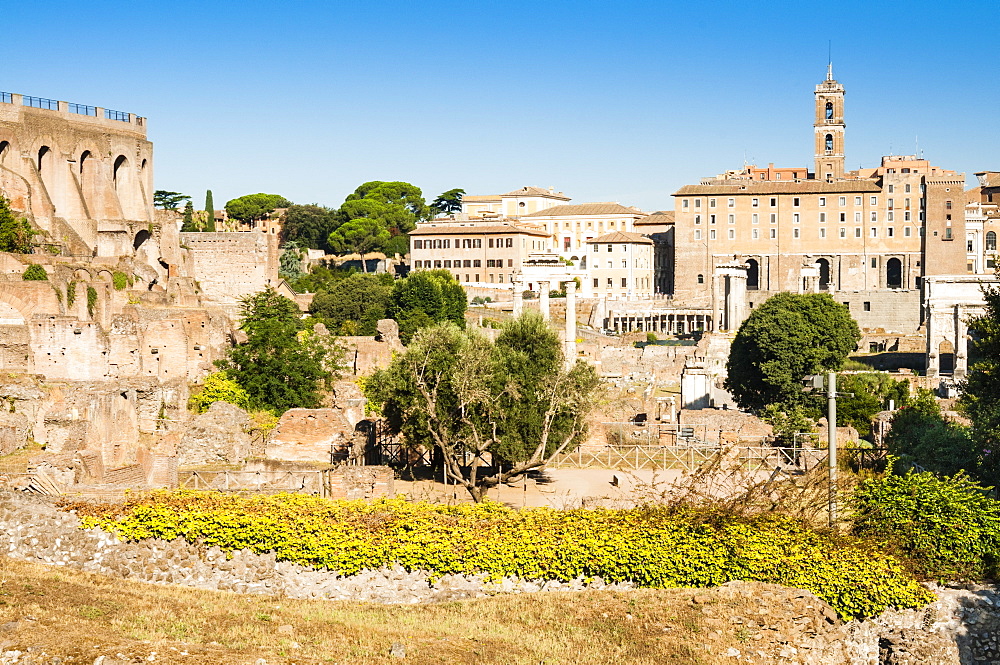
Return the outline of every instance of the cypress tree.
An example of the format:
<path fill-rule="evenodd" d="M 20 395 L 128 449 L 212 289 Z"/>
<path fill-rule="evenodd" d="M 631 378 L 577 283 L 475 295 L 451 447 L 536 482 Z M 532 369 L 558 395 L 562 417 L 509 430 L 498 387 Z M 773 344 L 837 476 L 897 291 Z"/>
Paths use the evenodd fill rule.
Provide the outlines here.
<path fill-rule="evenodd" d="M 205 208 L 207 217 L 206 221 L 205 230 L 211 232 L 216 232 L 215 221 L 215 212 L 212 190 L 207 190 Z"/>
<path fill-rule="evenodd" d="M 183 217 L 183 222 L 181 232 L 191 232 L 198 231 L 193 218 L 193 204 L 189 199 L 185 206 Z"/>

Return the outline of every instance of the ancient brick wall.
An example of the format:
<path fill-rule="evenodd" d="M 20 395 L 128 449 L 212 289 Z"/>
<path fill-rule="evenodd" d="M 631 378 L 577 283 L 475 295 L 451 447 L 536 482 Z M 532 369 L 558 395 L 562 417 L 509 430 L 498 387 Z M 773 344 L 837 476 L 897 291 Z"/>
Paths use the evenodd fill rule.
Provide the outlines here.
<path fill-rule="evenodd" d="M 238 313 L 239 298 L 278 284 L 278 236 L 254 232 L 179 233 L 182 250 L 186 248 L 192 260 L 192 270 L 206 302 L 221 306 L 234 315 Z"/>

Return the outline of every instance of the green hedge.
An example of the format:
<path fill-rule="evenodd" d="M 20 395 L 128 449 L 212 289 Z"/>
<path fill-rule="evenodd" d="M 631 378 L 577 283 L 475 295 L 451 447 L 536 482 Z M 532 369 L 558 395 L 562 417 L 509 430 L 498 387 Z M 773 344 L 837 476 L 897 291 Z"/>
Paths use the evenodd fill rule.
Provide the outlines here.
<path fill-rule="evenodd" d="M 120 505 L 99 506 L 75 505 L 86 526 L 113 530 L 125 539 L 180 538 L 230 550 L 245 548 L 258 552 L 274 551 L 279 559 L 323 567 L 347 575 L 366 569 L 397 563 L 410 570 L 429 570 L 435 573 L 484 573 L 494 578 L 506 576 L 566 581 L 578 577 L 600 577 L 609 582 L 632 581 L 643 587 L 706 587 L 737 579 L 762 581 L 811 590 L 831 604 L 845 618 L 877 614 L 889 606 L 918 607 L 933 598 L 893 558 L 854 541 L 833 540 L 782 518 L 767 517 L 751 520 L 673 512 L 660 508 L 621 510 L 557 510 L 544 508 L 512 510 L 497 504 L 442 506 L 393 499 L 372 501 L 331 501 L 303 495 L 246 496 L 205 492 L 156 492 Z"/>
<path fill-rule="evenodd" d="M 36 264 L 29 264 L 28 266 L 22 275 L 22 279 L 28 281 L 39 281 L 48 280 L 48 275 L 43 266 Z"/>
<path fill-rule="evenodd" d="M 903 475 L 890 475 L 862 482 L 855 491 L 853 499 L 855 534 L 884 544 L 884 548 L 905 559 L 919 576 L 945 581 L 995 579 L 1000 573 L 1000 502 L 987 495 L 988 490 L 961 473 L 951 477 L 940 477 L 930 472 L 910 473 Z"/>

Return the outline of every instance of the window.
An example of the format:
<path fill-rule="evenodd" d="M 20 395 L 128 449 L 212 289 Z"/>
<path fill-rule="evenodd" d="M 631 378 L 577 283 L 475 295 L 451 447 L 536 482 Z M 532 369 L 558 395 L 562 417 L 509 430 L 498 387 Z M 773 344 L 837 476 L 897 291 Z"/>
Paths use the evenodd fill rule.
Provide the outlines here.
<path fill-rule="evenodd" d="M 626 259 L 622 259 L 621 263 L 622 265 L 620 266 L 624 269 L 628 268 L 627 267 L 627 261 Z"/>
<path fill-rule="evenodd" d="M 477 272 L 477 274 L 475 274 L 474 279 L 475 282 L 479 282 L 480 280 L 480 276 Z"/>
<path fill-rule="evenodd" d="M 508 267 L 513 267 L 513 259 L 508 259 Z"/>
<path fill-rule="evenodd" d="M 754 224 L 758 224 L 759 222 L 759 216 L 757 213 L 753 213 L 752 216 L 752 223 Z"/>
<path fill-rule="evenodd" d="M 700 229 L 696 229 L 694 233 L 694 239 L 697 240 L 701 240 L 702 236 L 702 233 Z"/>
<path fill-rule="evenodd" d="M 887 205 L 889 209 L 892 209 L 894 206 L 894 200 L 893 198 L 889 198 L 887 201 Z"/>
<path fill-rule="evenodd" d="M 842 227 L 839 230 L 839 237 L 842 238 L 846 238 L 847 236 L 846 232 L 846 228 Z"/>
<path fill-rule="evenodd" d="M 894 213 L 891 211 L 887 213 L 887 221 L 890 222 L 894 221 Z"/>
<path fill-rule="evenodd" d="M 775 228 L 771 228 L 770 231 L 770 239 L 776 239 L 776 230 Z"/>
<path fill-rule="evenodd" d="M 825 137 L 825 149 L 828 153 L 833 151 L 834 147 L 833 137 L 832 134 L 827 134 Z"/>
<path fill-rule="evenodd" d="M 862 232 L 861 227 L 857 227 L 856 229 L 855 227 L 855 238 L 861 238 L 862 236 Z"/>
<path fill-rule="evenodd" d="M 819 212 L 819 221 L 820 223 L 824 223 L 827 221 L 825 212 L 821 212 L 820 214 Z"/>
<path fill-rule="evenodd" d="M 903 233 L 904 237 L 911 237 L 911 227 L 907 226 L 903 228 Z"/>
<path fill-rule="evenodd" d="M 891 238 L 894 237 L 894 228 L 892 227 L 887 227 L 886 232 L 887 233 L 887 237 Z"/>
<path fill-rule="evenodd" d="M 701 200 L 699 199 L 695 199 L 694 202 L 694 207 L 696 208 L 700 208 L 701 206 Z"/>
<path fill-rule="evenodd" d="M 753 198 L 751 203 L 752 207 L 758 207 L 759 205 L 759 199 L 757 198 Z"/>
<path fill-rule="evenodd" d="M 473 266 L 471 267 L 482 267 L 481 265 L 481 261 L 480 259 L 477 259 L 473 260 Z M 478 281 L 478 275 L 475 280 Z"/>
<path fill-rule="evenodd" d="M 444 263 L 444 267 L 447 268 L 451 268 L 452 266 L 452 262 L 449 260 L 445 260 Z"/>
<path fill-rule="evenodd" d="M 511 248 L 509 247 L 513 247 L 513 238 L 508 237 L 507 239 L 506 237 L 506 247 Z"/>
<path fill-rule="evenodd" d="M 799 207 L 800 205 L 800 198 L 798 197 L 793 197 L 793 206 L 795 207 Z"/>
<path fill-rule="evenodd" d="M 989 231 L 986 235 L 985 247 L 987 251 L 997 251 L 997 234 L 993 231 Z"/>
<path fill-rule="evenodd" d="M 695 215 L 694 223 L 697 225 L 700 225 L 702 220 L 701 219 L 701 215 Z"/>
<path fill-rule="evenodd" d="M 778 204 L 778 199 L 774 197 L 770 198 L 770 206 L 775 208 Z"/>
<path fill-rule="evenodd" d="M 735 216 L 736 215 L 730 214 L 728 216 L 728 223 L 731 224 L 735 224 Z"/>
<path fill-rule="evenodd" d="M 846 213 L 842 212 L 840 213 L 839 214 L 839 220 L 841 223 L 846 222 Z"/>
<path fill-rule="evenodd" d="M 716 238 L 716 232 L 713 228 L 711 231 L 710 229 L 710 238 L 711 240 L 715 240 Z"/>
<path fill-rule="evenodd" d="M 697 277 L 697 283 L 699 284 L 703 284 L 704 282 L 704 275 L 702 274 L 698 274 Z"/>
<path fill-rule="evenodd" d="M 728 233 L 728 237 L 731 241 L 735 239 L 735 229 L 730 229 Z"/>
<path fill-rule="evenodd" d="M 710 217 L 710 224 L 716 224 L 716 216 L 715 214 L 711 214 Z"/>
<path fill-rule="evenodd" d="M 759 239 L 759 229 L 754 228 L 756 229 L 752 229 L 752 239 L 755 240 Z"/>
<path fill-rule="evenodd" d="M 946 210 L 951 210 L 952 208 L 952 201 L 950 200 L 946 200 L 945 205 Z"/>
<path fill-rule="evenodd" d="M 826 228 L 820 228 L 819 231 L 819 238 L 821 239 L 825 239 L 826 237 Z"/>
<path fill-rule="evenodd" d="M 709 207 L 711 208 L 715 208 L 716 206 L 716 199 L 712 198 L 710 198 L 709 201 Z"/>
<path fill-rule="evenodd" d="M 414 249 L 422 249 L 423 247 L 423 241 L 421 240 L 414 240 Z"/>
<path fill-rule="evenodd" d="M 827 101 L 825 107 L 825 119 L 833 119 L 834 110 L 832 102 Z"/>
<path fill-rule="evenodd" d="M 613 278 L 607 278 L 607 288 L 613 288 Z"/>
<path fill-rule="evenodd" d="M 599 278 L 593 278 L 593 286 L 594 288 L 598 288 L 599 286 Z"/>
<path fill-rule="evenodd" d="M 870 199 L 870 205 L 873 206 L 877 206 L 877 197 L 875 196 L 871 196 Z"/>
<path fill-rule="evenodd" d="M 911 185 L 909 184 L 905 184 L 904 189 L 905 193 L 910 193 L 911 191 Z"/>
<path fill-rule="evenodd" d="M 434 263 L 434 267 L 437 268 L 441 268 L 442 266 L 442 261 L 440 260 L 435 260 Z"/>
<path fill-rule="evenodd" d="M 689 200 L 687 199 L 683 199 L 682 202 L 682 208 L 684 209 L 688 209 L 689 207 Z M 596 283 L 595 286 L 597 286 Z"/>
<path fill-rule="evenodd" d="M 871 211 L 870 214 L 870 221 L 873 222 L 877 222 L 878 220 L 878 215 L 877 211 Z"/>
<path fill-rule="evenodd" d="M 819 203 L 818 203 L 820 207 L 825 207 L 826 205 L 826 197 L 819 197 Z"/>
<path fill-rule="evenodd" d="M 893 193 L 894 191 L 894 186 L 891 184 L 889 184 L 888 187 L 888 193 Z M 889 202 L 890 208 L 892 204 L 890 198 L 890 204 Z"/>
<path fill-rule="evenodd" d="M 877 258 L 872 258 L 871 261 L 871 268 L 876 268 L 878 267 L 877 260 L 878 262 Z"/>
<path fill-rule="evenodd" d="M 800 214 L 798 213 L 794 213 L 793 216 L 793 220 L 792 218 L 793 223 L 798 224 L 800 221 Z"/>
<path fill-rule="evenodd" d="M 870 236 L 873 238 L 877 238 L 878 236 L 877 230 L 878 231 L 877 227 L 871 227 L 870 232 Z"/>
<path fill-rule="evenodd" d="M 908 210 L 904 212 L 904 221 L 911 221 L 911 214 Z"/>
<path fill-rule="evenodd" d="M 842 207 L 846 206 L 846 197 L 842 196 L 840 196 L 838 202 L 839 206 Z"/>
<path fill-rule="evenodd" d="M 867 311 L 871 311 L 871 304 L 869 301 L 865 301 L 864 303 L 863 301 L 863 310 L 867 312 Z"/>
<path fill-rule="evenodd" d="M 967 239 L 967 253 L 971 253 L 974 252 L 974 241 L 971 239 Z"/>
<path fill-rule="evenodd" d="M 607 246 L 607 250 L 609 253 L 613 251 L 613 245 L 609 244 Z"/>
<path fill-rule="evenodd" d="M 770 216 L 770 223 L 773 224 L 777 223 L 777 214 L 775 213 L 771 213 Z"/>
<path fill-rule="evenodd" d="M 797 227 L 793 229 L 793 238 L 798 239 L 800 236 L 800 229 Z"/>
<path fill-rule="evenodd" d="M 468 260 L 463 260 L 463 266 L 461 267 L 467 268 L 472 267 L 471 262 L 471 260 L 466 259 Z"/>
<path fill-rule="evenodd" d="M 735 199 L 730 197 L 727 201 L 727 207 L 731 208 L 735 207 Z"/>
<path fill-rule="evenodd" d="M 628 279 L 627 277 L 623 277 L 622 279 L 621 277 L 621 287 L 625 289 L 628 285 Z"/>
<path fill-rule="evenodd" d="M 862 197 L 860 196 L 856 196 L 855 199 L 855 205 L 858 206 L 862 205 Z"/>

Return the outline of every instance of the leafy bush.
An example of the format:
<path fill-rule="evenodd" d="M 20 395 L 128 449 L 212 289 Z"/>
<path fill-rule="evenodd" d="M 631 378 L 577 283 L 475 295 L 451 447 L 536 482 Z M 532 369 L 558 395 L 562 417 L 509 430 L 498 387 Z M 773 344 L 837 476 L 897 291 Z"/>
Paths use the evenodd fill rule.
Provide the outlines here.
<path fill-rule="evenodd" d="M 119 291 L 124 289 L 128 286 L 130 286 L 130 281 L 128 277 L 124 272 L 114 271 L 112 275 L 112 280 L 114 289 Z"/>
<path fill-rule="evenodd" d="M 910 472 L 904 475 L 890 475 L 861 482 L 853 496 L 854 534 L 884 543 L 890 552 L 909 560 L 914 571 L 919 575 L 940 580 L 981 579 L 996 576 L 1000 559 L 1000 502 L 987 496 L 985 489 L 961 473 L 951 477 L 939 477 L 929 472 Z"/>
<path fill-rule="evenodd" d="M 225 372 L 221 371 L 205 376 L 201 390 L 189 397 L 189 408 L 197 413 L 204 413 L 214 402 L 221 401 L 229 403 L 246 410 L 250 408 L 250 399 L 248 393 L 235 381 L 227 377 Z"/>
<path fill-rule="evenodd" d="M 736 579 L 770 582 L 810 590 L 831 604 L 844 618 L 877 614 L 889 606 L 918 607 L 933 597 L 908 575 L 894 558 L 854 541 L 838 540 L 808 530 L 787 519 L 772 516 L 747 520 L 656 508 L 624 510 L 584 509 L 562 511 L 546 508 L 512 510 L 495 503 L 443 506 L 393 499 L 372 501 L 331 501 L 303 495 L 246 496 L 207 492 L 159 491 L 116 505 L 75 504 L 85 526 L 110 529 L 126 539 L 179 538 L 229 550 L 247 548 L 257 552 L 274 551 L 278 559 L 323 567 L 345 574 L 397 563 L 409 570 L 429 570 L 435 573 L 484 573 L 496 579 L 505 576 L 560 580 L 599 576 L 610 582 L 630 580 L 643 587 L 705 587 Z"/>
<path fill-rule="evenodd" d="M 973 478 L 983 480 L 980 475 L 981 457 L 967 427 L 947 420 L 942 414 L 935 398 L 929 390 L 920 389 L 909 405 L 898 410 L 893 417 L 891 429 L 886 438 L 886 446 L 891 454 L 898 457 L 902 463 L 915 462 L 929 471 L 946 475 L 952 475 L 962 471 L 969 473 Z"/>
<path fill-rule="evenodd" d="M 48 280 L 48 275 L 43 266 L 36 264 L 30 264 L 24 272 L 22 276 L 23 280 L 28 281 L 41 281 Z"/>
<path fill-rule="evenodd" d="M 68 306 L 72 307 L 75 302 L 76 296 L 76 289 L 78 282 L 75 280 L 73 280 L 68 283 L 67 288 L 67 293 L 66 297 Z"/>
<path fill-rule="evenodd" d="M 87 309 L 89 317 L 93 317 L 98 299 L 98 292 L 93 286 L 87 286 Z"/>

